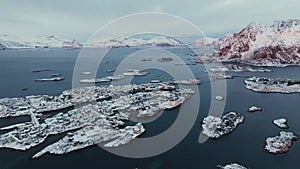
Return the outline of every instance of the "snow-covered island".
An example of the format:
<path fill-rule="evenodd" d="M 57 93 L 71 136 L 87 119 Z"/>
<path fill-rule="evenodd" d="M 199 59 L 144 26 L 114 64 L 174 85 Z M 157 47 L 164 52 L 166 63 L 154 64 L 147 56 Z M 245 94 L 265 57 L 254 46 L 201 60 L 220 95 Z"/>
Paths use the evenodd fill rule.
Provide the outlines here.
<path fill-rule="evenodd" d="M 262 108 L 256 106 L 252 106 L 248 108 L 248 112 L 251 112 L 262 111 Z"/>
<path fill-rule="evenodd" d="M 220 165 L 217 166 L 218 169 L 247 169 L 247 168 L 239 164 L 235 163 L 230 163 L 232 164 L 228 164 L 224 166 Z"/>
<path fill-rule="evenodd" d="M 252 90 L 258 92 L 272 93 L 270 92 L 278 93 L 296 93 L 300 92 L 300 82 L 299 80 L 285 79 L 271 79 L 267 78 L 251 77 L 253 78 L 249 78 L 244 81 L 247 89 Z"/>
<path fill-rule="evenodd" d="M 279 136 L 271 137 L 267 138 L 265 142 L 266 144 L 264 149 L 268 152 L 271 153 L 275 154 L 279 154 L 288 152 L 294 141 L 295 141 L 299 138 L 294 133 L 290 132 L 281 131 Z"/>
<path fill-rule="evenodd" d="M 217 96 L 216 95 L 215 100 L 222 101 L 226 98 L 222 96 Z"/>
<path fill-rule="evenodd" d="M 221 68 L 220 66 L 214 67 L 209 69 L 210 72 L 271 72 L 271 70 L 264 68 L 260 67 L 248 66 L 243 65 L 229 64 L 224 64 Z"/>
<path fill-rule="evenodd" d="M 288 128 L 287 119 L 283 118 L 279 118 L 281 119 L 277 119 L 273 120 L 273 123 L 278 127 L 283 129 Z"/>
<path fill-rule="evenodd" d="M 146 118 L 154 115 L 167 109 L 171 109 L 181 105 L 195 93 L 192 89 L 179 89 L 168 83 L 162 82 L 160 83 L 153 83 L 134 85 L 134 84 L 119 86 L 98 86 L 79 88 L 63 91 L 61 95 L 57 96 L 40 95 L 32 96 L 28 96 L 25 98 L 6 98 L 0 99 L 0 118 L 21 116 L 26 115 L 31 117 L 31 121 L 0 128 L 0 131 L 7 131 L 0 135 L 0 148 L 10 148 L 18 150 L 27 150 L 44 142 L 49 135 L 54 135 L 67 132 L 67 136 L 48 146 L 32 157 L 37 158 L 46 153 L 63 154 L 97 144 L 103 143 L 105 147 L 117 147 L 126 144 L 130 142 L 140 135 L 146 130 L 140 122 L 133 125 L 126 125 L 126 121 L 130 120 L 133 115 L 139 118 Z M 75 109 L 64 112 L 60 112 L 51 116 L 42 114 L 46 112 L 57 111 L 62 111 L 62 109 L 71 108 L 76 105 Z"/>
<path fill-rule="evenodd" d="M 238 127 L 238 125 L 244 121 L 244 117 L 240 114 L 236 112 L 228 112 L 221 117 L 217 117 L 213 116 L 210 115 L 204 118 L 202 123 L 203 133 L 204 134 L 209 137 L 215 139 L 227 134 L 228 134 Z"/>

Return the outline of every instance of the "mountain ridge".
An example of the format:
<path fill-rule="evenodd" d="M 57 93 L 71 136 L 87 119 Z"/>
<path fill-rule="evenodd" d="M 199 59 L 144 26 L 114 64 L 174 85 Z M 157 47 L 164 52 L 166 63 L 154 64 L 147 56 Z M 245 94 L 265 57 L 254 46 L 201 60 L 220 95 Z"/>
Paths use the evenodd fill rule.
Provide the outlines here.
<path fill-rule="evenodd" d="M 120 37 L 114 38 L 110 37 L 106 38 L 93 38 L 84 44 L 81 43 L 76 40 L 72 40 L 64 39 L 57 37 L 53 35 L 47 36 L 39 36 L 27 38 L 22 39 L 13 37 L 6 35 L 2 35 L 0 38 L 0 49 L 11 49 L 34 48 L 76 48 L 87 47 L 96 48 L 101 47 L 99 48 L 120 47 L 129 47 L 152 46 L 166 47 L 175 46 L 179 46 L 182 44 L 173 38 L 166 36 L 157 36 L 147 39 L 138 38 L 130 37 Z"/>
<path fill-rule="evenodd" d="M 289 65 L 300 65 L 300 20 L 296 19 L 291 19 L 286 21 L 275 21 L 273 25 L 269 26 L 265 26 L 259 23 L 255 22 L 250 23 L 247 27 L 241 30 L 240 32 L 228 35 L 222 41 L 216 52 L 211 55 L 221 61 L 240 61 L 245 62 L 256 65 L 266 66 Z"/>
<path fill-rule="evenodd" d="M 82 44 L 75 40 L 70 40 L 57 37 L 53 35 L 47 36 L 38 36 L 27 38 L 21 38 L 10 36 L 5 34 L 1 36 L 0 37 L 0 49 L 13 49 L 32 48 L 78 48 L 82 47 Z"/>

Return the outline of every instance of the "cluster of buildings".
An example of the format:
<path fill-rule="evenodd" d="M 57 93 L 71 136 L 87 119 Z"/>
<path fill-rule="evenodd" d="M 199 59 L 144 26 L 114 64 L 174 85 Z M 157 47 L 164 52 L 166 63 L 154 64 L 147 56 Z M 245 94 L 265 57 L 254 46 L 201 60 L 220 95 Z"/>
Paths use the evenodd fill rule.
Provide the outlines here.
<path fill-rule="evenodd" d="M 25 150 L 38 145 L 45 141 L 48 136 L 63 133 L 68 133 L 65 137 L 58 141 L 46 147 L 32 157 L 36 158 L 46 153 L 63 154 L 97 144 L 103 143 L 105 147 L 117 147 L 129 143 L 145 131 L 141 122 L 131 126 L 125 124 L 134 113 L 139 118 L 146 118 L 152 116 L 161 111 L 177 107 L 193 95 L 194 91 L 190 89 L 177 89 L 174 85 L 167 83 L 147 83 L 149 84 L 114 86 L 97 86 L 72 89 L 63 91 L 61 95 L 57 96 L 40 95 L 36 96 L 28 96 L 25 98 L 6 98 L 0 99 L 0 117 L 13 117 L 23 115 L 30 115 L 31 121 L 1 128 L 0 130 L 7 131 L 0 136 L 0 148 L 10 148 L 20 150 Z M 72 110 L 64 112 L 61 110 L 75 106 Z M 44 116 L 44 112 L 48 112 L 48 116 Z M 49 114 L 54 115 L 49 118 Z"/>

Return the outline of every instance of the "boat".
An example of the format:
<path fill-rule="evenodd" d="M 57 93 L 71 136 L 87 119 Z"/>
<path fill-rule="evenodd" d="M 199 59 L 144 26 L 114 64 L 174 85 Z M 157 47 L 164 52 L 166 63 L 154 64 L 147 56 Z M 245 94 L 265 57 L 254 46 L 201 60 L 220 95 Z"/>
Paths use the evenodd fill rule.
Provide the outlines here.
<path fill-rule="evenodd" d="M 31 71 L 35 73 L 39 72 L 48 71 L 52 71 L 49 69 L 35 69 Z"/>
<path fill-rule="evenodd" d="M 106 78 L 110 80 L 120 80 L 125 78 L 125 76 L 123 75 L 118 75 L 114 76 L 107 76 Z"/>
<path fill-rule="evenodd" d="M 154 83 L 159 83 L 163 81 L 159 80 L 152 80 L 149 82 Z"/>
<path fill-rule="evenodd" d="M 167 110 L 168 109 L 172 109 L 177 107 L 183 103 L 185 101 L 183 100 L 178 100 L 180 101 L 175 101 L 168 103 L 170 104 L 165 106 Z"/>
<path fill-rule="evenodd" d="M 139 70 L 135 69 L 130 69 L 126 72 L 122 73 L 123 75 L 128 76 L 143 76 L 147 74 L 149 73 L 147 72 L 143 72 Z"/>
<path fill-rule="evenodd" d="M 222 96 L 216 96 L 215 99 L 219 101 L 223 101 L 225 98 Z"/>
<path fill-rule="evenodd" d="M 57 77 L 53 78 L 49 78 L 39 79 L 35 79 L 35 82 L 41 82 L 54 81 L 60 81 L 64 80 L 64 77 Z"/>
<path fill-rule="evenodd" d="M 100 78 L 98 79 L 83 79 L 78 82 L 83 83 L 98 83 L 105 82 L 109 82 L 112 80 L 108 78 Z"/>
<path fill-rule="evenodd" d="M 197 85 L 201 84 L 200 80 L 198 79 L 191 79 L 187 80 L 175 80 L 171 81 L 171 84 L 176 84 L 191 85 Z"/>
<path fill-rule="evenodd" d="M 54 73 L 56 74 L 51 74 L 51 77 L 56 77 L 61 76 L 61 73 Z"/>
<path fill-rule="evenodd" d="M 142 59 L 140 60 L 142 61 L 152 61 L 152 58 L 144 58 Z"/>
<path fill-rule="evenodd" d="M 160 62 L 166 62 L 173 61 L 173 58 L 167 57 L 163 57 L 157 60 Z"/>
<path fill-rule="evenodd" d="M 115 71 L 115 69 L 109 69 L 105 70 L 105 72 L 110 73 Z"/>
<path fill-rule="evenodd" d="M 92 72 L 81 72 L 81 75 L 92 75 Z"/>

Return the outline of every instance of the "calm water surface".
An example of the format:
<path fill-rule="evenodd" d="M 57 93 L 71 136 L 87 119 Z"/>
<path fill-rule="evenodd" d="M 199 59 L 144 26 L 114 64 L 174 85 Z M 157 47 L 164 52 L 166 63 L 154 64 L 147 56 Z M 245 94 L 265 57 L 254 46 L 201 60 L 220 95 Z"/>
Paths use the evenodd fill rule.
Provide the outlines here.
<path fill-rule="evenodd" d="M 53 155 L 47 154 L 38 159 L 30 159 L 34 154 L 50 144 L 55 142 L 64 136 L 64 134 L 49 137 L 44 143 L 25 152 L 8 149 L 0 149 L 0 169 L 21 169 L 25 168 L 36 169 L 63 169 L 67 168 L 80 169 L 88 167 L 90 169 L 115 169 L 119 168 L 130 169 L 138 167 L 144 169 L 215 169 L 217 164 L 224 164 L 232 162 L 238 162 L 253 169 L 260 169 L 264 168 L 273 169 L 298 169 L 300 165 L 299 159 L 300 155 L 300 143 L 296 142 L 288 154 L 278 155 L 272 155 L 263 151 L 264 141 L 268 136 L 278 135 L 281 130 L 272 124 L 272 119 L 283 117 L 288 118 L 289 129 L 300 135 L 300 113 L 299 94 L 265 94 L 253 92 L 244 88 L 243 78 L 237 78 L 227 81 L 227 98 L 225 111 L 237 111 L 245 116 L 245 122 L 238 127 L 233 133 L 216 140 L 209 140 L 202 144 L 198 144 L 198 138 L 201 130 L 200 123 L 207 114 L 210 104 L 210 83 L 208 79 L 202 79 L 203 84 L 199 86 L 201 98 L 200 108 L 196 122 L 187 137 L 171 150 L 163 154 L 153 157 L 141 159 L 133 159 L 121 157 L 112 154 L 96 146 L 87 148 L 64 155 Z M 72 74 L 75 63 L 80 50 L 52 49 L 39 49 L 37 50 L 8 50 L 0 51 L 0 98 L 7 97 L 23 97 L 27 95 L 38 94 L 59 95 L 62 91 L 72 87 Z M 143 137 L 153 136 L 162 132 L 170 126 L 177 117 L 178 109 L 166 112 L 155 121 L 145 124 L 147 130 Z M 109 75 L 105 70 L 115 68 L 123 57 L 139 49 L 119 48 L 111 51 L 105 59 L 106 63 L 100 66 L 97 77 L 101 77 Z M 243 75 L 251 75 L 269 77 L 295 78 L 300 80 L 300 67 L 288 67 L 286 68 L 271 68 L 274 72 L 266 73 L 239 73 Z M 145 83 L 152 79 L 171 80 L 170 75 L 154 69 L 148 70 L 150 74 L 144 77 L 138 77 L 134 79 L 133 83 Z M 34 79 L 48 77 L 53 73 L 60 73 L 65 77 L 65 81 L 41 83 L 34 82 Z M 188 62 L 192 57 L 187 54 L 192 52 L 187 49 L 170 48 L 169 50 Z M 0 119 L 0 127 L 12 124 L 30 120 L 27 116 L 26 117 Z M 189 65 L 197 77 L 204 76 L 202 65 Z M 248 113 L 247 108 L 254 104 L 263 108 L 263 112 Z M 32 73 L 32 69 L 45 68 L 52 70 L 48 72 Z M 29 88 L 22 92 L 23 88 Z"/>

